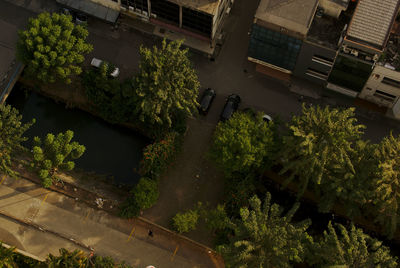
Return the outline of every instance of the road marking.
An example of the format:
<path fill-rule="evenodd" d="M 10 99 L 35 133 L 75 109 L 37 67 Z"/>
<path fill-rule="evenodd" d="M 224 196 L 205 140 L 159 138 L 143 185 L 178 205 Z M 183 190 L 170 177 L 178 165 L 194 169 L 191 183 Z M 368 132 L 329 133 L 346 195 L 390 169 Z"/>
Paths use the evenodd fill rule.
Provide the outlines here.
<path fill-rule="evenodd" d="M 40 205 L 42 205 L 46 200 L 50 192 L 48 192 L 45 196 L 43 200 L 41 201 Z"/>
<path fill-rule="evenodd" d="M 177 245 L 173 254 L 171 257 L 171 261 L 173 261 L 176 254 L 179 248 L 179 245 Z"/>
<path fill-rule="evenodd" d="M 86 222 L 91 211 L 89 208 L 87 215 L 86 213 L 86 215 L 84 219 L 84 222 Z"/>
<path fill-rule="evenodd" d="M 130 239 L 131 237 L 133 233 L 134 235 L 135 227 L 133 227 L 131 232 L 127 240 L 128 243 Z"/>
<path fill-rule="evenodd" d="M 4 174 L 3 177 L 0 183 L 0 186 L 2 184 L 5 179 L 6 176 Z"/>

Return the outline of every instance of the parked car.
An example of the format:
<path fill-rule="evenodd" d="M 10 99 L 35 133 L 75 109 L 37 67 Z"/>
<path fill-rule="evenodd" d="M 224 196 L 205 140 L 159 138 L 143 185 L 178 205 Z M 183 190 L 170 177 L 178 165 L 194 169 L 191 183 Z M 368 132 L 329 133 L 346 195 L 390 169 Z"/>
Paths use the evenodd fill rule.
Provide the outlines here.
<path fill-rule="evenodd" d="M 265 122 L 269 122 L 273 121 L 271 116 L 267 114 L 264 114 L 262 117 L 263 121 Z"/>
<path fill-rule="evenodd" d="M 220 120 L 223 121 L 225 121 L 229 119 L 238 108 L 241 101 L 241 100 L 240 96 L 235 94 L 230 94 L 227 99 L 222 112 L 220 116 Z"/>
<path fill-rule="evenodd" d="M 212 88 L 207 88 L 204 92 L 201 99 L 199 108 L 199 112 L 204 115 L 206 115 L 208 112 L 214 99 L 216 95 L 215 90 L 211 89 Z"/>
<path fill-rule="evenodd" d="M 258 112 L 253 109 L 248 107 L 248 108 L 243 109 L 243 112 L 246 113 L 250 114 L 252 117 L 256 117 Z M 269 122 L 273 121 L 272 117 L 269 115 L 264 113 L 262 116 L 263 121 L 265 122 Z"/>
<path fill-rule="evenodd" d="M 100 67 L 103 62 L 104 61 L 96 58 L 93 58 L 91 62 L 91 65 L 97 68 L 101 68 Z M 118 76 L 120 72 L 120 71 L 118 67 L 114 67 L 114 69 L 110 72 L 110 76 L 114 77 L 114 78 L 118 77 Z M 109 63 L 104 63 L 107 64 Z"/>
<path fill-rule="evenodd" d="M 77 13 L 75 17 L 75 23 L 79 25 L 83 24 L 87 24 L 87 21 L 88 19 L 86 15 L 82 13 Z"/>

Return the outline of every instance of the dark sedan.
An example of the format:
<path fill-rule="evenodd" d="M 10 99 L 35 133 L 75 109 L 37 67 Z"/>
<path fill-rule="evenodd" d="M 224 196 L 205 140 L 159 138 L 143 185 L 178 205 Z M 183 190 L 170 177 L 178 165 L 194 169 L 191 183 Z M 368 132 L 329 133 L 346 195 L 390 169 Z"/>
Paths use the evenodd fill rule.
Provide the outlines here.
<path fill-rule="evenodd" d="M 225 121 L 229 119 L 238 108 L 241 101 L 241 97 L 235 94 L 231 94 L 230 97 L 229 95 L 225 104 L 222 112 L 220 116 L 220 120 L 223 121 Z"/>
<path fill-rule="evenodd" d="M 204 115 L 206 115 L 208 112 L 214 99 L 216 95 L 215 91 L 213 89 L 209 88 L 207 88 L 204 92 L 201 99 L 199 108 L 199 112 Z"/>

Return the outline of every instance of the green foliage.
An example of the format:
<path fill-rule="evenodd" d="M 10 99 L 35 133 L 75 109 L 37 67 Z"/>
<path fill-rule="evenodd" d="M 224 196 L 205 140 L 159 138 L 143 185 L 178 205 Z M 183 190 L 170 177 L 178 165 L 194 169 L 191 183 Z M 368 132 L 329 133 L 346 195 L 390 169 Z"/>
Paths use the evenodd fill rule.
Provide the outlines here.
<path fill-rule="evenodd" d="M 262 119 L 262 114 L 258 114 L 255 118 L 248 113 L 242 113 L 238 112 L 233 115 L 231 119 L 225 122 L 220 122 L 215 130 L 213 142 L 210 154 L 212 158 L 223 170 L 227 176 L 231 176 L 234 172 L 240 172 L 245 174 L 253 170 L 263 169 L 267 167 L 275 153 L 276 149 L 274 139 L 274 132 L 275 130 L 273 122 L 266 123 Z"/>
<path fill-rule="evenodd" d="M 147 48 L 141 47 L 140 52 L 141 58 L 139 67 L 140 71 L 136 76 L 133 83 L 135 88 L 138 101 L 137 109 L 136 111 L 141 121 L 157 125 L 172 126 L 175 118 L 180 112 L 186 116 L 190 116 L 196 112 L 198 91 L 200 85 L 197 76 L 187 55 L 189 49 L 181 49 L 182 41 L 174 41 L 167 43 L 164 39 L 160 48 L 155 47 L 151 50 Z"/>
<path fill-rule="evenodd" d="M 60 256 L 55 256 L 51 254 L 47 257 L 46 262 L 48 268 L 82 268 L 128 268 L 132 267 L 123 262 L 121 263 L 117 263 L 110 257 L 105 257 L 94 255 L 96 256 L 88 256 L 81 250 L 68 251 L 66 248 L 59 248 Z"/>
<path fill-rule="evenodd" d="M 225 206 L 223 205 L 218 204 L 216 208 L 206 211 L 202 213 L 205 221 L 206 223 L 207 228 L 214 232 L 223 230 L 229 227 L 229 219 L 225 210 Z"/>
<path fill-rule="evenodd" d="M 324 231 L 323 237 L 316 242 L 310 244 L 310 248 L 306 258 L 307 263 L 313 267 L 330 267 L 342 265 L 346 267 L 363 267 L 367 268 L 380 267 L 397 267 L 397 258 L 392 256 L 389 249 L 381 244 L 382 242 L 372 238 L 359 229 L 352 224 L 349 231 L 343 226 L 339 224 L 336 225 L 340 232 L 340 235 L 337 234 L 335 229 L 329 221 L 328 227 L 328 231 Z"/>
<path fill-rule="evenodd" d="M 132 193 L 134 196 L 135 202 L 141 210 L 142 209 L 147 209 L 151 207 L 157 202 L 159 194 L 157 181 L 144 177 L 142 177 L 139 181 L 137 185 L 133 188 Z"/>
<path fill-rule="evenodd" d="M 0 267 L 9 268 L 17 267 L 14 259 L 14 252 L 15 248 L 14 247 L 8 248 L 4 247 L 0 241 Z"/>
<path fill-rule="evenodd" d="M 38 174 L 42 181 L 44 187 L 50 187 L 55 174 L 58 170 L 65 171 L 69 171 L 74 168 L 75 164 L 72 160 L 80 158 L 85 151 L 85 147 L 77 142 L 72 142 L 74 134 L 72 130 L 68 130 L 64 133 L 60 133 L 56 136 L 50 133 L 46 135 L 46 138 L 42 141 L 39 137 L 35 137 L 33 141 L 33 146 L 32 150 L 33 154 L 33 166 L 38 170 Z"/>
<path fill-rule="evenodd" d="M 255 196 L 250 199 L 250 204 L 251 210 L 244 208 L 240 209 L 241 220 L 231 220 L 230 226 L 234 231 L 234 235 L 232 236 L 228 245 L 223 245 L 218 247 L 224 258 L 226 267 L 238 267 L 242 268 L 251 267 L 290 267 L 294 263 L 302 263 L 306 249 L 305 242 L 310 239 L 306 231 L 311 223 L 307 220 L 296 224 L 290 222 L 299 205 L 298 202 L 285 216 L 281 216 L 282 212 L 282 208 L 276 204 L 271 204 L 271 196 L 268 192 L 263 206 L 261 206 L 261 201 Z"/>
<path fill-rule="evenodd" d="M 70 75 L 80 74 L 82 70 L 78 65 L 84 61 L 84 55 L 92 51 L 93 47 L 85 41 L 88 35 L 88 31 L 83 27 L 72 22 L 72 17 L 64 14 L 52 13 L 54 14 L 42 13 L 35 18 L 30 18 L 27 30 L 19 32 L 19 39 L 17 45 L 17 56 L 20 61 L 27 65 L 26 71 L 31 74 L 36 76 L 36 78 L 44 82 L 54 82 L 59 78 L 67 83 L 71 82 Z"/>
<path fill-rule="evenodd" d="M 130 194 L 128 197 L 120 206 L 119 216 L 123 218 L 129 219 L 138 216 L 140 213 L 140 208 L 138 204 L 136 202 L 134 195 Z"/>
<path fill-rule="evenodd" d="M 46 260 L 46 264 L 47 262 L 49 268 L 53 268 L 70 267 L 82 268 L 87 267 L 88 262 L 88 258 L 85 253 L 81 250 L 75 250 L 71 252 L 64 248 L 60 248 L 62 249 L 59 249 L 60 256 L 55 256 L 51 254 L 50 253 L 47 259 Z"/>
<path fill-rule="evenodd" d="M 256 190 L 256 185 L 254 176 L 252 174 L 248 174 L 247 176 L 239 174 L 238 176 L 234 176 L 226 179 L 225 184 L 225 189 L 224 198 L 225 208 L 229 216 L 239 217 L 240 208 L 249 206 L 249 200 L 254 194 Z"/>
<path fill-rule="evenodd" d="M 117 79 L 113 78 L 108 75 L 112 66 L 106 64 L 102 64 L 100 70 L 92 69 L 84 72 L 82 80 L 88 100 L 92 102 L 96 108 L 100 116 L 111 122 L 132 122 L 135 116 L 134 111 L 137 104 L 136 98 L 131 83 L 127 81 L 122 83 Z"/>
<path fill-rule="evenodd" d="M 173 217 L 172 222 L 173 229 L 177 231 L 179 233 L 183 233 L 191 231 L 196 229 L 197 224 L 199 217 L 199 210 L 197 209 L 195 210 L 189 210 L 184 213 L 178 213 Z"/>
<path fill-rule="evenodd" d="M 171 132 L 166 134 L 163 138 L 153 143 L 146 146 L 143 150 L 143 158 L 140 163 L 140 171 L 139 171 L 142 176 L 146 176 L 151 178 L 156 179 L 165 171 L 168 166 L 174 159 L 182 142 L 182 138 L 177 132 Z"/>
<path fill-rule="evenodd" d="M 31 122 L 24 124 L 23 125 L 21 121 L 22 117 L 17 110 L 9 105 L 5 105 L 1 104 L 0 107 L 0 170 L 5 173 L 11 175 L 15 175 L 15 172 L 11 169 L 12 161 L 12 155 L 16 152 L 24 149 L 21 144 L 23 142 L 27 140 L 27 138 L 23 137 L 24 134 L 35 122 L 34 118 Z"/>
<path fill-rule="evenodd" d="M 378 223 L 382 226 L 388 236 L 391 238 L 398 227 L 400 215 L 400 136 L 396 138 L 391 134 L 389 136 L 384 138 L 380 144 L 373 146 L 374 154 L 372 158 L 376 161 L 372 167 L 376 167 L 376 172 L 367 178 L 370 186 L 370 196 L 368 196 L 369 200 L 372 200 L 372 204 L 369 205 L 367 211 L 373 215 Z M 368 168 L 368 166 L 363 167 Z"/>
<path fill-rule="evenodd" d="M 361 141 L 362 130 L 365 126 L 356 124 L 357 119 L 354 116 L 354 107 L 344 110 L 316 107 L 307 107 L 303 104 L 303 114 L 299 116 L 294 116 L 289 126 L 290 131 L 283 139 L 284 145 L 278 158 L 283 166 L 281 174 L 289 171 L 290 175 L 285 182 L 287 184 L 295 178 L 299 179 L 299 195 L 300 197 L 309 186 L 321 197 L 326 199 L 321 203 L 325 206 L 320 206 L 320 210 L 325 211 L 329 210 L 333 204 L 333 202 L 343 189 L 344 184 L 352 184 L 355 176 L 355 169 L 351 160 L 353 155 L 357 153 L 355 149 L 356 144 Z"/>

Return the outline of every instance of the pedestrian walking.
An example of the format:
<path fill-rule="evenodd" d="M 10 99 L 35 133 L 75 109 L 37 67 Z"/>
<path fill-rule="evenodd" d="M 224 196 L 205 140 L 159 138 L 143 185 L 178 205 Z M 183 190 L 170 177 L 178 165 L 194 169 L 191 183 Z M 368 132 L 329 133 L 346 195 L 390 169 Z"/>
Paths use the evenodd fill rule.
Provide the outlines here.
<path fill-rule="evenodd" d="M 148 236 L 153 237 L 153 233 L 152 230 L 149 229 L 148 234 Z"/>

